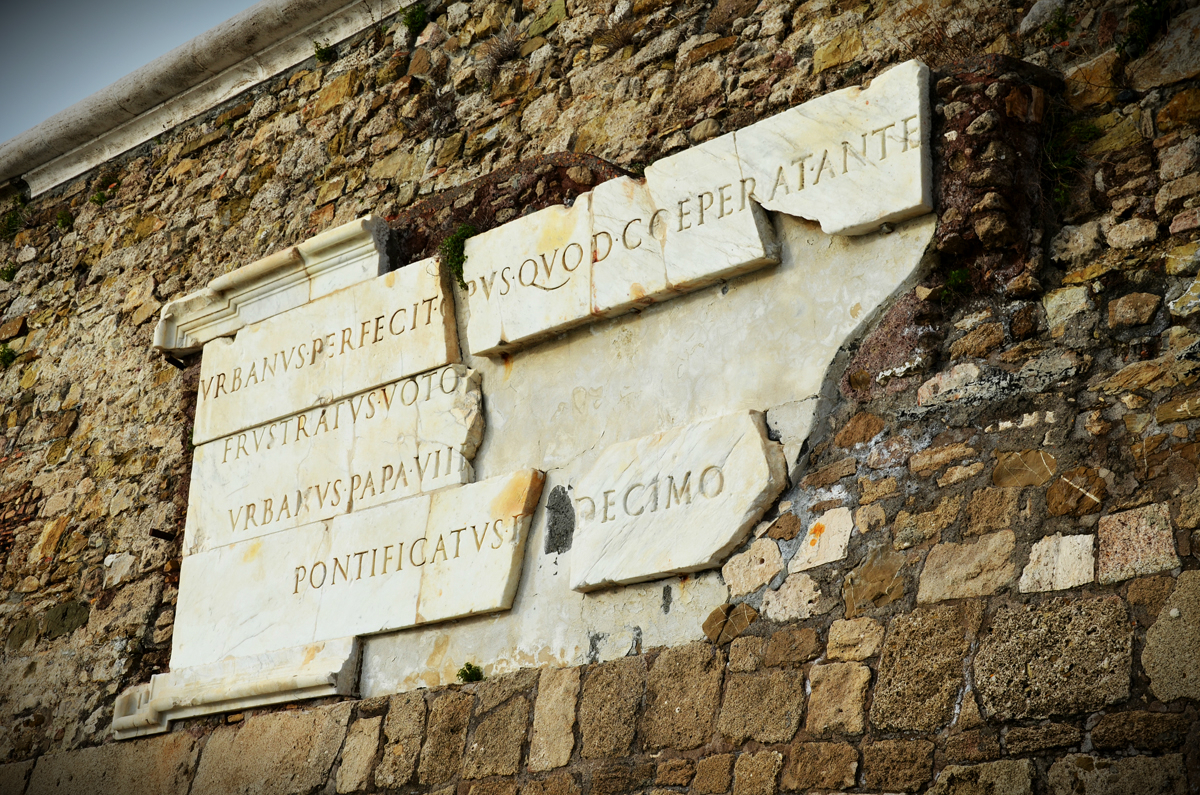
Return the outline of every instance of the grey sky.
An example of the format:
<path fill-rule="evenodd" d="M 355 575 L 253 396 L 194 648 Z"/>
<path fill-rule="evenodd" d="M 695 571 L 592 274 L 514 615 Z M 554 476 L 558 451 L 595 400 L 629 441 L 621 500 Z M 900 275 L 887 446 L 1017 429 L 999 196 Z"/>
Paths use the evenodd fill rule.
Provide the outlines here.
<path fill-rule="evenodd" d="M 63 0 L 0 0 L 2 42 L 0 51 L 0 142 L 6 141 L 253 5 L 256 0 Z"/>

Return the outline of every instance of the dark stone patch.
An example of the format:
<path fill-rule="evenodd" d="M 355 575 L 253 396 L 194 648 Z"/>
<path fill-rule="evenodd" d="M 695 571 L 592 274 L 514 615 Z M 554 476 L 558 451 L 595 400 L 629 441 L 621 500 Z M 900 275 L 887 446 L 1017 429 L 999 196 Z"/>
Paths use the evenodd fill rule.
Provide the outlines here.
<path fill-rule="evenodd" d="M 575 516 L 574 509 L 566 489 L 562 485 L 554 487 L 547 500 L 546 509 L 548 514 L 545 547 L 545 554 L 561 554 L 570 550 L 573 540 L 573 534 L 575 527 Z"/>
<path fill-rule="evenodd" d="M 47 639 L 53 639 L 71 632 L 87 623 L 90 612 L 90 608 L 83 603 L 72 601 L 54 607 L 47 611 L 45 618 L 45 631 Z"/>

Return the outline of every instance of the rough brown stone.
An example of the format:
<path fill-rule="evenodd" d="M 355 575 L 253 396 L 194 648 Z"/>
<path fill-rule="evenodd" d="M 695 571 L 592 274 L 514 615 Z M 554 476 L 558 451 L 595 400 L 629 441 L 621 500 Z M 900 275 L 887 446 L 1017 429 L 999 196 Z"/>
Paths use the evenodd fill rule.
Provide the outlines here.
<path fill-rule="evenodd" d="M 715 795 L 728 792 L 731 784 L 734 759 L 734 754 L 720 754 L 700 759 L 697 764 L 696 773 L 691 786 L 691 792 L 697 795 Z"/>
<path fill-rule="evenodd" d="M 1014 488 L 1043 485 L 1053 477 L 1057 464 L 1055 457 L 1044 450 L 1028 450 L 1019 452 L 996 452 L 997 464 L 993 472 L 993 485 L 1004 488 Z"/>
<path fill-rule="evenodd" d="M 1101 517 L 1098 526 L 1099 553 L 1097 565 L 1097 583 L 1109 584 L 1178 567 L 1180 562 L 1175 549 L 1174 537 L 1167 505 L 1160 503 Z"/>
<path fill-rule="evenodd" d="M 983 488 L 973 492 L 968 507 L 968 535 L 976 535 L 1012 527 L 1019 508 L 1020 489 Z"/>
<path fill-rule="evenodd" d="M 421 784 L 436 784 L 448 781 L 458 775 L 474 700 L 472 696 L 466 693 L 446 692 L 435 700 L 429 712 L 426 738 L 421 752 L 418 775 Z"/>
<path fill-rule="evenodd" d="M 744 753 L 738 756 L 734 766 L 732 795 L 774 795 L 777 791 L 777 782 L 782 763 L 782 755 L 773 751 L 761 751 L 756 753 Z"/>
<path fill-rule="evenodd" d="M 880 729 L 899 731 L 932 731 L 948 723 L 952 716 L 956 695 L 963 681 L 963 661 L 969 645 L 963 608 L 947 606 L 929 609 L 918 608 L 911 613 L 893 618 L 879 665 L 877 682 L 870 714 L 871 722 Z"/>
<path fill-rule="evenodd" d="M 526 782 L 521 788 L 521 795 L 580 795 L 581 787 L 573 775 L 566 771 L 562 771 L 545 777 L 541 779 L 532 779 Z"/>
<path fill-rule="evenodd" d="M 989 761 L 999 758 L 1002 754 L 998 739 L 992 731 L 985 729 L 974 729 L 950 736 L 946 740 L 944 748 L 945 761 L 954 764 L 975 763 Z"/>
<path fill-rule="evenodd" d="M 1059 723 L 1050 723 L 1046 725 L 1031 727 L 1015 727 L 1009 730 L 1004 738 L 1005 747 L 1010 755 L 1019 755 L 1039 752 L 1048 749 L 1077 745 L 1082 739 L 1082 732 L 1076 727 Z"/>
<path fill-rule="evenodd" d="M 353 703 L 343 703 L 329 707 L 258 715 L 236 725 L 217 729 L 208 737 L 190 792 L 196 795 L 286 795 L 305 794 L 324 785 L 344 739 Z"/>
<path fill-rule="evenodd" d="M 735 746 L 743 744 L 749 738 L 765 744 L 789 742 L 795 734 L 804 710 L 804 677 L 802 672 L 778 669 L 754 674 L 733 674 L 728 679 L 717 728 Z"/>
<path fill-rule="evenodd" d="M 670 786 L 685 787 L 689 785 L 695 773 L 694 765 L 691 759 L 677 758 L 659 764 L 657 768 L 655 783 L 660 786 Z"/>
<path fill-rule="evenodd" d="M 1185 571 L 1179 576 L 1175 590 L 1166 601 L 1155 622 L 1147 631 L 1146 642 L 1141 659 L 1143 668 L 1150 679 L 1150 687 L 1156 697 L 1167 702 L 1182 698 L 1200 699 L 1200 571 Z"/>
<path fill-rule="evenodd" d="M 844 743 L 799 742 L 792 745 L 789 754 L 789 760 L 784 770 L 781 783 L 783 790 L 806 791 L 813 789 L 846 789 L 854 786 L 858 767 L 858 751 L 851 745 Z"/>
<path fill-rule="evenodd" d="M 27 331 L 27 321 L 25 316 L 19 316 L 0 324 L 0 342 L 7 342 L 17 337 L 24 335 Z"/>
<path fill-rule="evenodd" d="M 811 688 L 806 725 L 806 731 L 816 736 L 826 736 L 832 734 L 855 735 L 861 734 L 865 728 L 864 701 L 871 676 L 870 668 L 860 663 L 848 662 L 812 666 L 809 673 Z"/>
<path fill-rule="evenodd" d="M 156 795 L 160 793 L 186 792 L 196 768 L 201 743 L 188 733 L 178 732 L 128 743 L 116 743 L 43 756 L 35 763 L 22 763 L 0 767 L 0 787 L 16 780 L 21 782 L 21 788 L 0 790 L 18 795 L 24 788 L 25 775 L 30 767 L 34 768 L 26 791 L 30 795 Z M 280 772 L 298 773 L 288 769 L 296 760 L 293 755 L 276 768 L 274 759 L 265 765 Z M 294 790 L 261 786 L 236 792 L 290 792 Z M 195 792 L 215 795 L 217 791 L 209 785 L 210 777 L 201 782 L 206 788 Z M 337 752 L 336 746 L 329 752 L 325 773 Z M 223 744 L 215 749 L 218 755 L 226 748 Z M 208 741 L 210 745 L 218 739 L 215 733 Z M 287 751 L 285 746 L 276 751 Z"/>
<path fill-rule="evenodd" d="M 893 551 L 888 543 L 871 548 L 862 563 L 845 576 L 842 587 L 846 618 L 850 619 L 872 608 L 881 608 L 903 597 L 905 592 L 905 582 L 900 572 L 905 562 L 904 556 Z"/>
<path fill-rule="evenodd" d="M 952 462 L 975 456 L 977 451 L 965 443 L 954 443 L 929 449 L 913 454 L 909 460 L 909 468 L 914 474 L 925 476 Z"/>
<path fill-rule="evenodd" d="M 782 514 L 772 522 L 767 531 L 767 536 L 772 539 L 788 541 L 794 539 L 803 528 L 801 521 L 795 514 L 788 512 Z"/>
<path fill-rule="evenodd" d="M 579 667 L 560 669 L 547 667 L 541 671 L 535 708 L 528 764 L 530 771 L 537 772 L 565 766 L 569 761 L 574 748 L 574 730 L 577 698 L 579 693 L 580 671 Z"/>
<path fill-rule="evenodd" d="M 838 446 L 845 449 L 852 449 L 855 445 L 868 442 L 878 435 L 886 426 L 886 422 L 881 418 L 866 411 L 862 411 L 853 416 L 835 437 L 833 442 Z"/>
<path fill-rule="evenodd" d="M 820 642 L 815 630 L 807 627 L 792 627 L 775 632 L 767 643 L 762 664 L 768 667 L 799 664 L 816 658 L 820 653 Z"/>
<path fill-rule="evenodd" d="M 688 645 L 664 651 L 655 662 L 647 681 L 647 703 L 642 722 L 642 729 L 648 749 L 668 747 L 678 750 L 688 750 L 698 747 L 710 739 L 714 731 L 724 665 L 723 654 L 708 643 L 693 643 Z"/>
<path fill-rule="evenodd" d="M 745 603 L 740 603 L 736 605 L 724 604 L 713 610 L 704 622 L 702 629 L 711 642 L 719 646 L 730 642 L 747 629 L 758 617 L 757 610 Z"/>
<path fill-rule="evenodd" d="M 830 464 L 806 476 L 800 484 L 805 488 L 824 488 L 832 485 L 842 478 L 854 475 L 857 469 L 857 462 L 854 458 L 849 457 Z"/>
<path fill-rule="evenodd" d="M 1101 504 L 1106 496 L 1107 486 L 1096 469 L 1082 466 L 1064 472 L 1051 484 L 1046 493 L 1047 513 L 1051 516 L 1069 515 L 1080 516 L 1099 511 Z"/>
<path fill-rule="evenodd" d="M 472 781 L 467 791 L 467 795 L 517 795 L 517 782 L 512 778 L 502 779 L 493 778 L 482 781 Z M 456 789 L 448 787 L 444 795 L 453 795 Z"/>
<path fill-rule="evenodd" d="M 835 620 L 829 630 L 827 654 L 831 660 L 860 661 L 876 656 L 883 641 L 884 627 L 872 618 L 859 618 L 851 620 Z"/>
<path fill-rule="evenodd" d="M 730 671 L 743 673 L 752 672 L 758 669 L 761 663 L 766 640 L 767 639 L 755 636 L 738 637 L 729 646 L 729 662 L 728 666 Z"/>
<path fill-rule="evenodd" d="M 1058 760 L 1051 767 L 1049 773 L 1049 791 L 1051 795 L 1170 795 L 1184 795 L 1188 790 L 1182 755 L 1176 754 L 1157 758 L 1141 756 L 1122 759 L 1101 759 L 1086 755 L 1071 755 Z"/>
<path fill-rule="evenodd" d="M 896 516 L 893 527 L 893 545 L 898 551 L 940 538 L 940 532 L 954 523 L 957 519 L 963 500 L 961 494 L 942 498 L 934 510 L 913 514 L 902 510 Z"/>
<path fill-rule="evenodd" d="M 1160 296 L 1147 293 L 1132 293 L 1109 302 L 1108 307 L 1108 323 L 1111 328 L 1125 328 L 1149 323 L 1161 301 Z"/>
<path fill-rule="evenodd" d="M 383 726 L 386 743 L 381 760 L 375 771 L 375 781 L 378 787 L 396 788 L 411 782 L 415 770 L 424 736 L 426 704 L 422 693 L 418 691 L 395 695 L 390 698 L 387 714 Z"/>
<path fill-rule="evenodd" d="M 1032 760 L 1006 760 L 970 766 L 949 765 L 942 770 L 937 782 L 929 791 L 931 795 L 1033 795 L 1032 782 L 1036 771 Z"/>
<path fill-rule="evenodd" d="M 584 758 L 622 757 L 628 755 L 635 731 L 635 721 L 645 687 L 645 661 L 640 657 L 627 657 L 593 666 L 587 672 L 579 705 L 579 722 L 581 738 L 581 753 Z"/>
<path fill-rule="evenodd" d="M 630 766 L 615 764 L 608 764 L 593 772 L 591 779 L 590 795 L 624 795 L 639 789 L 652 782 L 655 772 L 655 765 L 648 763 Z"/>
<path fill-rule="evenodd" d="M 952 359 L 965 358 L 981 358 L 1004 343 L 1004 331 L 1001 323 L 984 323 L 974 329 L 951 345 L 950 352 Z"/>
<path fill-rule="evenodd" d="M 1102 716 L 1090 735 L 1094 747 L 1101 750 L 1113 749 L 1122 750 L 1133 748 L 1138 750 L 1161 751 L 1181 748 L 1192 722 L 1187 716 L 1179 713 L 1159 713 L 1142 711 L 1112 713 Z"/>
<path fill-rule="evenodd" d="M 893 476 L 876 480 L 871 480 L 867 478 L 859 478 L 860 496 L 860 505 L 867 505 L 876 501 L 895 494 L 897 490 L 897 481 Z"/>
<path fill-rule="evenodd" d="M 978 597 L 993 594 L 1011 582 L 1016 570 L 1011 558 L 1015 547 L 1015 537 L 1011 529 L 978 537 L 977 541 L 958 544 L 948 543 L 938 544 L 928 553 L 918 588 L 918 601 L 928 603 L 952 599 Z"/>
<path fill-rule="evenodd" d="M 530 711 L 529 703 L 524 697 L 516 696 L 491 712 L 479 723 L 467 748 L 461 776 L 466 779 L 484 778 L 490 776 L 509 776 L 517 774 L 520 763 L 522 746 L 526 737 Z"/>
<path fill-rule="evenodd" d="M 1194 124 L 1200 117 L 1200 89 L 1194 88 L 1189 88 L 1175 94 L 1167 104 L 1161 109 L 1156 117 L 1156 121 L 1159 131 L 1165 134 L 1190 124 Z"/>
<path fill-rule="evenodd" d="M 927 740 L 881 740 L 862 746 L 863 755 L 864 787 L 890 792 L 912 792 L 921 788 L 932 777 L 934 743 Z"/>
<path fill-rule="evenodd" d="M 382 717 L 357 719 L 351 726 L 346 737 L 336 778 L 336 791 L 341 795 L 363 791 L 369 782 L 379 747 L 381 725 L 383 721 Z"/>
<path fill-rule="evenodd" d="M 1093 711 L 1129 697 L 1132 635 L 1124 602 L 1114 597 L 1098 599 L 1057 599 L 1039 605 L 1000 606 L 975 658 L 974 678 L 988 713 L 1003 721 L 1018 718 L 1046 718 L 1056 714 L 1074 714 Z"/>
<path fill-rule="evenodd" d="M 477 699 L 474 714 L 479 716 L 507 701 L 515 694 L 531 690 L 539 682 L 539 670 L 534 668 L 521 670 L 464 687 L 464 692 L 473 692 Z"/>

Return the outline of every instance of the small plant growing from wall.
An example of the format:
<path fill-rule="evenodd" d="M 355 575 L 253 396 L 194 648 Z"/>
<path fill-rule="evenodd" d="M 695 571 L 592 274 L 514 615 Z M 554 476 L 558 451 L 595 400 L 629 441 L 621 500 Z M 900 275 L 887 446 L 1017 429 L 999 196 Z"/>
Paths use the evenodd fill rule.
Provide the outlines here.
<path fill-rule="evenodd" d="M 337 58 L 337 54 L 336 47 L 331 45 L 326 40 L 324 43 L 313 41 L 314 55 L 317 62 L 321 64 L 326 64 L 334 62 Z"/>
<path fill-rule="evenodd" d="M 59 211 L 56 218 L 56 224 L 61 230 L 68 231 L 73 228 L 74 217 L 68 210 L 64 209 Z"/>
<path fill-rule="evenodd" d="M 23 201 L 18 200 L 18 204 L 0 217 L 0 239 L 8 241 L 12 241 L 16 236 L 24 227 L 27 220 L 27 215 L 25 210 Z"/>
<path fill-rule="evenodd" d="M 466 284 L 463 276 L 465 261 L 465 243 L 467 239 L 475 235 L 477 231 L 473 226 L 464 223 L 442 241 L 438 249 L 440 259 L 443 265 L 453 273 L 461 288 L 466 289 Z"/>
<path fill-rule="evenodd" d="M 10 282 L 14 279 L 18 269 L 18 266 L 10 262 L 4 268 L 0 269 L 0 281 Z"/>
<path fill-rule="evenodd" d="M 7 343 L 0 344 L 0 367 L 6 369 L 17 359 L 17 354 L 9 347 Z"/>
<path fill-rule="evenodd" d="M 97 191 L 90 197 L 89 201 L 98 206 L 103 206 L 108 201 L 109 197 L 105 191 Z"/>
<path fill-rule="evenodd" d="M 457 673 L 457 677 L 461 682 L 466 683 L 482 681 L 484 678 L 483 670 L 478 666 L 468 661 L 461 667 Z"/>
<path fill-rule="evenodd" d="M 515 57 L 520 50 L 522 36 L 516 25 L 508 25 L 498 33 L 479 47 L 476 71 L 477 78 L 482 85 L 489 85 L 495 80 L 501 64 Z"/>
<path fill-rule="evenodd" d="M 1055 11 L 1050 20 L 1043 28 L 1043 30 L 1049 38 L 1051 42 L 1061 42 L 1067 39 L 1070 33 L 1074 28 L 1076 23 L 1076 18 L 1066 12 L 1065 8 L 1061 7 Z"/>
<path fill-rule="evenodd" d="M 427 13 L 424 4 L 418 2 L 408 7 L 403 13 L 402 20 L 409 33 L 414 36 L 418 35 L 425 27 L 427 20 Z"/>
<path fill-rule="evenodd" d="M 1119 55 L 1129 58 L 1136 58 L 1143 54 L 1149 45 L 1166 26 L 1171 13 L 1169 0 L 1138 0 L 1128 12 L 1128 27 L 1125 35 L 1118 39 L 1116 48 Z"/>

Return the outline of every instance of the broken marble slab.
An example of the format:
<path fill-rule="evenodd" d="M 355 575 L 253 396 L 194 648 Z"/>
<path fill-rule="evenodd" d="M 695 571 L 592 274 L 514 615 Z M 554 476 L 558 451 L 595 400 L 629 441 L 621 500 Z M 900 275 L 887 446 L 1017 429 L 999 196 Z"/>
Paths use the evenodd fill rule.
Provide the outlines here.
<path fill-rule="evenodd" d="M 676 294 L 667 280 L 665 246 L 667 234 L 666 222 L 656 206 L 644 180 L 620 177 L 600 184 L 593 189 L 591 196 L 594 261 L 592 265 L 592 311 L 598 315 L 613 316 L 672 297 Z"/>
<path fill-rule="evenodd" d="M 166 353 L 184 355 L 196 352 L 206 343 L 219 337 L 232 335 L 242 328 L 358 283 L 378 277 L 388 271 L 387 242 L 391 233 L 385 221 L 377 216 L 367 216 L 319 234 L 301 243 L 215 278 L 204 289 L 169 302 L 163 308 L 153 336 L 153 347 Z"/>
<path fill-rule="evenodd" d="M 739 170 L 752 186 L 751 195 L 766 209 L 816 221 L 827 234 L 857 235 L 873 231 L 885 223 L 894 223 L 933 211 L 932 160 L 929 144 L 930 122 L 929 69 L 919 61 L 909 60 L 875 77 L 867 88 L 850 87 L 817 98 L 734 132 Z"/>
<path fill-rule="evenodd" d="M 633 583 L 719 566 L 728 553 L 737 547 L 785 486 L 787 478 L 782 446 L 768 438 L 762 412 L 745 411 L 695 423 L 607 447 L 574 486 L 573 494 L 579 520 L 571 555 L 571 588 L 586 592 L 609 585 Z"/>
<path fill-rule="evenodd" d="M 176 669 L 164 674 L 153 675 L 150 682 L 129 688 L 116 698 L 112 725 L 114 738 L 119 740 L 165 732 L 173 720 L 311 698 L 337 695 L 348 696 L 355 693 L 361 648 L 357 637 L 344 637 L 251 656 L 225 659 L 210 664 Z"/>
<path fill-rule="evenodd" d="M 444 270 L 436 259 L 426 259 L 358 284 L 241 329 L 233 339 L 214 339 L 204 346 L 193 439 L 197 445 L 371 389 L 377 386 L 459 361 L 453 301 L 447 299 L 448 293 Z"/>
<path fill-rule="evenodd" d="M 480 482 L 413 497 L 282 532 L 238 542 L 183 557 L 172 645 L 171 669 L 188 668 L 356 635 L 386 631 L 509 609 L 520 574 L 529 522 L 539 498 L 544 477 L 538 470 L 526 470 Z"/>
<path fill-rule="evenodd" d="M 850 508 L 841 507 L 827 511 L 809 527 L 794 555 L 788 565 L 788 572 L 793 573 L 809 570 L 818 566 L 845 558 L 850 538 L 854 525 Z"/>
<path fill-rule="evenodd" d="M 188 555 L 231 543 L 289 529 L 432 490 L 473 481 L 472 459 L 484 431 L 479 374 L 458 363 L 430 373 L 386 384 L 372 390 L 198 446 L 194 452 L 183 554 Z"/>

